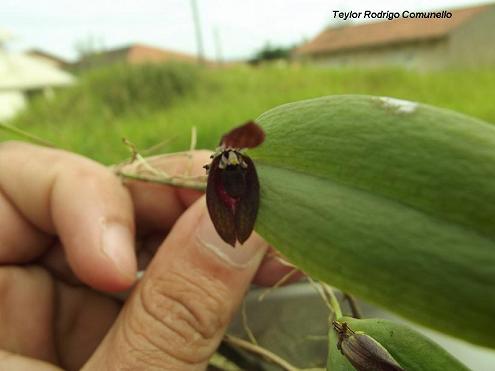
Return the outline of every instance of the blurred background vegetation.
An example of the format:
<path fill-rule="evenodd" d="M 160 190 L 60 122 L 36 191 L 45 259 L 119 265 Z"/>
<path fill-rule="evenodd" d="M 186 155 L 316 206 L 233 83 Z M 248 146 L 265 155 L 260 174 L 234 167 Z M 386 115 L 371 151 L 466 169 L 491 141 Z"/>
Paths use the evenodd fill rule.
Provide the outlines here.
<path fill-rule="evenodd" d="M 298 100 L 333 94 L 362 94 L 383 95 L 422 102 L 455 110 L 491 122 L 495 122 L 491 87 L 495 86 L 495 69 L 475 69 L 420 72 L 396 68 L 366 69 L 339 68 L 334 69 L 279 63 L 270 63 L 255 67 L 244 65 L 216 68 L 174 63 L 142 65 L 115 65 L 80 73 L 77 84 L 59 92 L 53 97 L 39 96 L 32 100 L 27 109 L 14 119 L 11 124 L 48 140 L 59 146 L 85 155 L 107 164 L 120 161 L 128 157 L 128 150 L 122 143 L 122 137 L 128 138 L 142 150 L 162 142 L 160 153 L 183 150 L 189 147 L 191 129 L 194 125 L 198 130 L 198 148 L 214 149 L 222 133 L 230 127 L 256 117 L 274 106 Z M 14 136 L 0 132 L 0 141 Z"/>

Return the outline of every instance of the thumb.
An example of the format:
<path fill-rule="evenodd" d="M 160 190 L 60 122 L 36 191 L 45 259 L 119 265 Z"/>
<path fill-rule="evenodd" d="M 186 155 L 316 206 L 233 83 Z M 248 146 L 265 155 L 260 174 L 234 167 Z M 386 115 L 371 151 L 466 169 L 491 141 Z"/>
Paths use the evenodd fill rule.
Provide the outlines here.
<path fill-rule="evenodd" d="M 48 371 L 63 371 L 59 367 L 37 359 L 27 357 L 17 353 L 12 353 L 4 350 L 0 350 L 0 370 L 10 370 L 21 371 L 25 370 Z"/>
<path fill-rule="evenodd" d="M 203 197 L 182 215 L 158 251 L 142 279 L 129 298 L 114 325 L 95 353 L 84 367 L 89 370 L 155 369 L 166 370 L 204 370 L 210 357 L 216 349 L 233 314 L 238 307 L 261 261 L 268 246 L 258 235 L 253 234 L 244 245 L 234 248 L 220 239 L 208 215 Z"/>

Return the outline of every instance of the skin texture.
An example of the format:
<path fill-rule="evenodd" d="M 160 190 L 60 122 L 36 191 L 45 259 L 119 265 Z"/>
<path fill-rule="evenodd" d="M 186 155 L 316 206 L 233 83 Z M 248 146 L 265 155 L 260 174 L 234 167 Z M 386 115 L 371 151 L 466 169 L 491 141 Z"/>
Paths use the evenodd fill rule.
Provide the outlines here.
<path fill-rule="evenodd" d="M 96 370 L 139 369 L 202 370 L 219 343 L 226 327 L 251 281 L 265 285 L 271 285 L 292 269 L 280 263 L 273 251 L 265 255 L 267 244 L 257 236 L 247 242 L 253 245 L 253 257 L 241 267 L 226 263 L 194 238 L 200 226 L 211 229 L 205 221 L 205 203 L 199 192 L 137 182 L 124 184 L 105 167 L 75 154 L 17 142 L 0 143 L 0 312 L 0 370 L 27 370 L 85 369 Z M 193 174 L 203 174 L 202 166 L 209 162 L 209 151 L 194 152 L 192 163 L 185 157 L 153 160 L 153 166 L 164 169 L 170 174 L 181 173 L 190 168 Z M 134 288 L 129 299 L 123 304 L 110 296 L 107 292 L 129 289 L 134 283 L 138 264 L 141 269 L 148 266 L 144 277 Z M 110 252 L 103 249 L 109 240 L 102 237 L 109 229 L 114 242 Z"/>

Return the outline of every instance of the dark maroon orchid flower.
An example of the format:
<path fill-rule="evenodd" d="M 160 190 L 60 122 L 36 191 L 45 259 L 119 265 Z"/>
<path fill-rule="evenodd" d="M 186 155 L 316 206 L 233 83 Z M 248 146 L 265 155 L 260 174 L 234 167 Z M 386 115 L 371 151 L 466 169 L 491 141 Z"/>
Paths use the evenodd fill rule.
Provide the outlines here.
<path fill-rule="evenodd" d="M 256 219 L 259 203 L 259 182 L 253 161 L 241 149 L 256 147 L 263 142 L 265 135 L 262 129 L 255 123 L 250 121 L 226 133 L 221 139 L 220 146 L 212 156 L 212 162 L 205 166 L 208 173 L 208 179 L 206 193 L 206 200 L 209 213 L 216 230 L 224 241 L 235 247 L 236 241 L 243 244 L 252 233 Z"/>

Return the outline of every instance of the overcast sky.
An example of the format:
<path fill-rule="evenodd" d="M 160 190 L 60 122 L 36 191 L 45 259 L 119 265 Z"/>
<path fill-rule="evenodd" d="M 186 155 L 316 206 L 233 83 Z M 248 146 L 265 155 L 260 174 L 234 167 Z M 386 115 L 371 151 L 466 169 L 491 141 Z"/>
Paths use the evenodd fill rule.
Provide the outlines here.
<path fill-rule="evenodd" d="M 7 45 L 10 49 L 19 50 L 35 47 L 72 59 L 77 55 L 75 45 L 77 41 L 92 38 L 107 47 L 114 47 L 136 42 L 140 42 L 184 52 L 195 53 L 196 48 L 190 0 L 85 0 L 81 1 L 61 0 L 0 0 L 0 28 L 8 31 L 17 37 Z M 235 59 L 250 56 L 267 42 L 276 45 L 290 45 L 312 37 L 333 21 L 332 10 L 390 10 L 394 11 L 444 9 L 487 2 L 482 0 L 425 0 L 407 1 L 381 0 L 367 1 L 350 0 L 346 1 L 312 0 L 197 0 L 206 55 L 212 58 L 216 56 L 214 39 L 215 29 L 218 33 L 224 59 Z"/>

